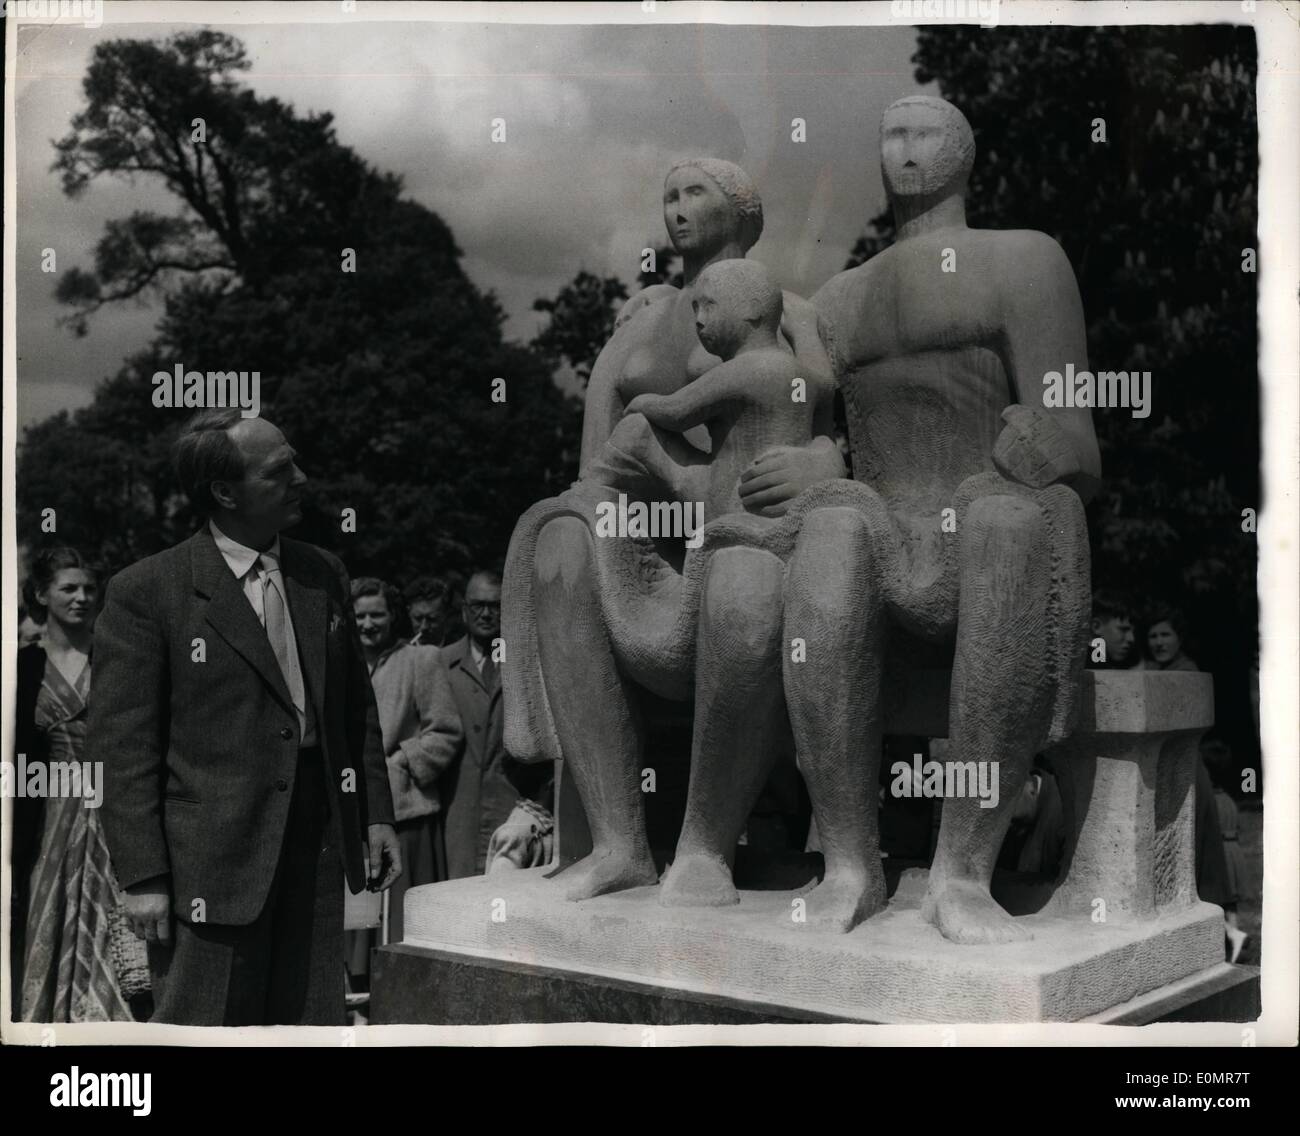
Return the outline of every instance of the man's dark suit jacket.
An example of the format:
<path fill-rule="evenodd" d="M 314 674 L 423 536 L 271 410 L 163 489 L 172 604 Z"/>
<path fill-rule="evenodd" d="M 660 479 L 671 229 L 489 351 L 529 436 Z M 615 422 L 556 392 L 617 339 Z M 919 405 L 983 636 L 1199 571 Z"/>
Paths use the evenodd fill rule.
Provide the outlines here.
<path fill-rule="evenodd" d="M 87 743 L 90 759 L 102 762 L 105 789 L 101 815 L 117 878 L 123 887 L 170 873 L 175 913 L 188 921 L 195 898 L 204 900 L 204 919 L 211 924 L 247 925 L 263 911 L 280 856 L 298 763 L 300 734 L 297 716 L 265 630 L 206 527 L 180 545 L 129 566 L 110 581 L 97 625 Z M 369 823 L 393 823 L 393 809 L 374 699 L 353 621 L 346 573 L 339 559 L 317 547 L 281 536 L 281 566 L 308 696 L 315 710 L 318 740 L 324 752 L 331 812 L 348 882 L 354 894 L 367 883 L 363 849 Z"/>
<path fill-rule="evenodd" d="M 508 818 L 517 800 L 524 796 L 549 807 L 552 763 L 523 764 L 506 753 L 503 740 L 504 715 L 499 677 L 489 690 L 472 658 L 468 636 L 441 650 L 462 725 L 464 741 L 462 753 L 444 775 L 440 783 L 448 879 L 456 879 L 483 873 L 491 834 Z"/>

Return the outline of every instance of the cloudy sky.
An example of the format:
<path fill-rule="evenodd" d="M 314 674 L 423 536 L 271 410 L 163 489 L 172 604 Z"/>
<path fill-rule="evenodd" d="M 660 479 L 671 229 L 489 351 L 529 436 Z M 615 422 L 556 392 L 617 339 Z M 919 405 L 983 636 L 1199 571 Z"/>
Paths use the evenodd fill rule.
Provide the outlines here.
<path fill-rule="evenodd" d="M 881 112 L 891 100 L 917 90 L 910 62 L 915 34 L 909 27 L 803 28 L 687 25 L 589 26 L 367 22 L 355 19 L 330 25 L 216 25 L 246 42 L 253 66 L 245 79 L 257 93 L 290 102 L 299 112 L 330 111 L 340 139 L 376 167 L 402 174 L 408 194 L 446 219 L 465 254 L 464 266 L 475 283 L 496 292 L 509 316 L 507 335 L 525 341 L 539 328 L 532 300 L 553 294 L 581 268 L 633 281 L 643 247 L 664 238 L 660 197 L 665 170 L 679 156 L 710 155 L 734 160 L 749 170 L 763 197 L 767 229 L 753 252 L 787 287 L 806 296 L 841 267 L 854 241 L 882 205 L 876 133 Z M 56 326 L 55 277 L 39 272 L 42 248 L 56 249 L 59 269 L 90 265 L 104 222 L 139 208 L 175 213 L 178 203 L 152 181 L 98 180 L 75 202 L 64 197 L 51 168 L 53 147 L 83 103 L 81 81 L 94 44 L 110 37 L 163 37 L 181 26 L 113 23 L 100 28 L 25 28 L 20 34 L 15 91 L 18 163 L 19 426 L 88 401 L 95 385 L 152 336 L 157 308 L 126 306 L 98 313 L 83 340 Z M 491 120 L 506 119 L 506 143 L 491 142 Z M 791 141 L 791 119 L 806 120 L 806 142 Z"/>

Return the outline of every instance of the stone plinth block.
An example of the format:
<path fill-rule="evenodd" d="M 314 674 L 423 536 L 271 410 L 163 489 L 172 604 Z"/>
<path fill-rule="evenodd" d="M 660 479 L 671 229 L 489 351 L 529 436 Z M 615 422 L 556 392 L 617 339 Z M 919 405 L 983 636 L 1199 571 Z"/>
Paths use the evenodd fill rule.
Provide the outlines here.
<path fill-rule="evenodd" d="M 1052 899 L 1052 908 L 1062 914 L 1104 910 L 1107 919 L 1144 919 L 1158 912 L 1178 909 L 1196 901 L 1194 863 L 1195 774 L 1199 737 L 1213 722 L 1213 679 L 1206 673 L 1135 672 L 1087 672 L 1081 719 L 1073 735 L 1051 753 L 1060 782 L 1069 833 L 1065 876 Z"/>
<path fill-rule="evenodd" d="M 1028 942 L 991 946 L 953 945 L 919 917 L 925 873 L 909 874 L 886 910 L 845 935 L 816 931 L 796 921 L 795 892 L 741 892 L 741 904 L 726 908 L 670 908 L 659 905 L 657 887 L 640 888 L 579 902 L 567 901 L 543 868 L 417 887 L 406 895 L 404 951 L 419 948 L 674 991 L 695 993 L 764 1006 L 773 1016 L 830 1016 L 841 1020 L 898 1023 L 1073 1021 L 1094 1015 L 1222 963 L 1221 910 L 1198 902 L 1140 922 L 1096 923 L 1086 916 L 1037 914 L 1022 917 L 1035 936 Z M 387 1002 L 400 1004 L 394 991 Z"/>

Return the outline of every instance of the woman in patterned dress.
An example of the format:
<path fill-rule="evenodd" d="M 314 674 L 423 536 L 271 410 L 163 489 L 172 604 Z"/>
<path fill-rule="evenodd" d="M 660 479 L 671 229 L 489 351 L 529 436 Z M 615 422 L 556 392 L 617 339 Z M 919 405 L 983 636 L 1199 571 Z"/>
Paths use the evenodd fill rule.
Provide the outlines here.
<path fill-rule="evenodd" d="M 97 810 L 95 795 L 103 790 L 101 777 L 80 781 L 81 795 L 47 796 L 36 858 L 29 875 L 21 998 L 22 1020 L 45 1022 L 132 1020 L 133 1015 L 117 971 L 125 963 L 120 951 L 130 942 L 113 931 L 122 906 Z M 24 648 L 22 653 L 39 652 L 20 661 L 19 674 L 29 676 L 29 690 L 19 690 L 19 734 L 35 752 L 26 752 L 29 776 L 35 762 L 76 762 L 81 772 L 91 674 L 91 645 L 98 593 L 96 573 L 74 549 L 63 547 L 41 552 L 33 567 L 35 599 L 47 616 L 44 643 Z"/>

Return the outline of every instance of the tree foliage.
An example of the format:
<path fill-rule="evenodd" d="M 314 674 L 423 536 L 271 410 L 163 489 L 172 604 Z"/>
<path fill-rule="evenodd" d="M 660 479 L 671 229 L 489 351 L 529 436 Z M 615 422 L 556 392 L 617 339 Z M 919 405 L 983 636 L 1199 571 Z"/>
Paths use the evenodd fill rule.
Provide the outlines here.
<path fill-rule="evenodd" d="M 581 269 L 574 278 L 552 299 L 537 299 L 532 308 L 551 314 L 547 324 L 530 345 L 556 367 L 569 366 L 584 390 L 597 357 L 613 333 L 618 312 L 628 297 L 627 286 L 617 277 L 600 278 Z M 680 256 L 670 243 L 655 247 L 647 246 L 654 253 L 649 267 L 642 268 L 637 277 L 639 290 L 659 283 L 681 288 L 684 282 Z"/>
<path fill-rule="evenodd" d="M 157 41 L 117 40 L 98 45 L 84 83 L 86 105 L 56 148 L 65 191 L 75 196 L 95 177 L 157 177 L 179 201 L 175 217 L 139 212 L 108 224 L 95 252 L 94 270 L 65 275 L 58 290 L 77 328 L 105 304 L 156 290 L 163 295 L 163 313 L 154 342 L 99 388 L 90 407 L 33 426 L 24 436 L 18 478 L 20 532 L 37 533 L 40 508 L 57 506 L 59 539 L 99 549 L 115 565 L 169 545 L 195 525 L 167 467 L 167 446 L 189 411 L 153 408 L 151 374 L 172 369 L 259 371 L 264 415 L 286 431 L 311 481 L 299 536 L 338 551 L 352 570 L 402 579 L 419 573 L 458 570 L 503 556 L 515 518 L 533 501 L 568 484 L 576 470 L 580 408 L 555 387 L 545 358 L 503 340 L 501 307 L 466 277 L 452 233 L 436 214 L 403 197 L 400 178 L 374 170 L 336 139 L 329 114 L 302 117 L 280 101 L 255 96 L 237 78 L 248 64 L 242 43 L 221 33 L 200 30 Z M 356 510 L 356 533 L 342 532 L 341 512 Z M 491 399 L 497 377 L 505 380 L 505 402 Z"/>
<path fill-rule="evenodd" d="M 1257 274 L 1243 270 L 1243 250 L 1257 250 L 1256 54 L 1252 28 L 1216 27 L 934 27 L 920 30 L 914 62 L 919 83 L 937 82 L 943 95 L 961 108 L 974 128 L 978 149 L 966 203 L 972 227 L 1045 230 L 1062 245 L 1077 273 L 1086 315 L 1091 368 L 1151 371 L 1152 411 L 1148 419 L 1134 419 L 1126 409 L 1094 410 L 1106 488 L 1089 509 L 1095 584 L 1130 589 L 1141 599 L 1186 603 L 1201 627 L 1200 660 L 1208 669 L 1245 671 L 1254 648 L 1256 536 L 1242 531 L 1242 510 L 1259 506 L 1259 393 L 1257 373 Z M 893 240 L 888 213 L 876 218 L 848 262 L 858 264 Z"/>
<path fill-rule="evenodd" d="M 1255 49 L 1249 28 L 937 28 L 921 31 L 915 58 L 918 82 L 934 82 L 971 120 L 979 146 L 967 202 L 972 227 L 1041 229 L 1060 241 L 1076 270 L 1087 316 L 1090 360 L 1094 368 L 1152 370 L 1153 411 L 1149 419 L 1133 419 L 1125 409 L 1094 411 L 1108 487 L 1093 510 L 1097 577 L 1153 591 L 1200 591 L 1242 584 L 1242 601 L 1253 595 L 1254 540 L 1242 538 L 1240 510 L 1259 502 L 1256 273 L 1242 271 L 1244 249 L 1256 249 Z M 848 264 L 857 264 L 892 240 L 892 219 L 884 213 L 855 248 Z M 1101 119 L 1106 140 L 1094 141 Z"/>
<path fill-rule="evenodd" d="M 533 303 L 533 310 L 550 313 L 547 325 L 532 342 L 533 348 L 556 363 L 568 363 L 584 388 L 597 357 L 612 334 L 619 307 L 629 297 L 626 285 L 616 277 L 601 278 L 581 269 L 571 282 L 563 287 L 554 299 L 540 298 Z"/>

